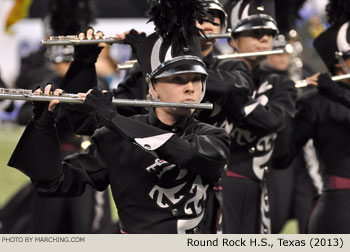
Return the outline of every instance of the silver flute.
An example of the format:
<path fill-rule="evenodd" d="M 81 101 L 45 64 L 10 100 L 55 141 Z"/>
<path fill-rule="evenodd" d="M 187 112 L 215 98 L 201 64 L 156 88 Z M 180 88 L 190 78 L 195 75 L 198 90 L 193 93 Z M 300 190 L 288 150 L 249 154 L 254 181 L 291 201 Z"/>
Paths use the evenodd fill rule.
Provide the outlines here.
<path fill-rule="evenodd" d="M 115 43 L 124 44 L 123 40 L 121 40 L 115 37 L 108 37 L 104 36 L 100 37 L 92 37 L 88 39 L 82 38 L 76 35 L 70 35 L 66 36 L 50 36 L 48 40 L 41 40 L 41 45 L 44 46 L 58 46 L 79 45 L 90 45 L 102 43 L 106 43 L 111 44 Z"/>
<path fill-rule="evenodd" d="M 44 46 L 58 46 L 79 45 L 89 45 L 103 43 L 112 44 L 116 43 L 120 44 L 124 44 L 124 40 L 119 39 L 116 37 L 97 36 L 86 39 L 87 38 L 80 38 L 79 36 L 75 35 L 68 35 L 66 36 L 50 36 L 48 40 L 41 40 L 41 45 Z M 209 34 L 205 36 L 207 37 L 201 37 L 204 39 L 212 39 L 229 38 L 231 37 L 231 33 L 223 33 L 219 34 Z"/>
<path fill-rule="evenodd" d="M 291 49 L 290 47 L 286 47 L 286 49 L 281 49 L 265 51 L 256 52 L 242 53 L 237 53 L 229 54 L 217 55 L 213 57 L 216 58 L 220 60 L 228 59 L 241 58 L 258 57 L 262 57 L 270 55 L 282 54 L 287 53 L 291 53 Z M 128 61 L 127 61 L 123 64 L 118 64 L 117 66 L 117 70 L 128 70 L 132 68 L 133 66 L 137 61 L 138 60 L 130 60 Z"/>
<path fill-rule="evenodd" d="M 19 100 L 34 101 L 49 102 L 53 100 L 58 100 L 64 103 L 79 104 L 83 104 L 85 99 L 76 94 L 63 93 L 59 95 L 47 94 L 37 94 L 32 92 L 32 90 L 26 89 L 4 88 L 0 88 L 0 100 L 2 99 Z M 113 98 L 111 102 L 117 106 L 123 106 L 146 107 L 172 107 L 179 108 L 198 109 L 213 110 L 213 104 L 209 103 L 186 103 L 164 102 L 160 102 L 147 100 L 129 99 L 117 99 Z"/>
<path fill-rule="evenodd" d="M 295 83 L 295 87 L 297 88 L 301 88 L 305 87 L 309 85 L 311 85 L 307 79 L 302 80 L 298 81 Z M 350 74 L 343 74 L 345 75 L 332 76 L 331 79 L 336 82 L 337 81 L 345 80 L 346 79 L 350 79 Z"/>
<path fill-rule="evenodd" d="M 226 54 L 222 55 L 218 55 L 214 56 L 216 58 L 221 60 L 225 59 L 242 58 L 256 57 L 263 56 L 274 55 L 279 54 L 290 53 L 290 52 L 284 49 L 276 49 L 278 50 L 273 50 L 256 52 L 240 53 Z"/>

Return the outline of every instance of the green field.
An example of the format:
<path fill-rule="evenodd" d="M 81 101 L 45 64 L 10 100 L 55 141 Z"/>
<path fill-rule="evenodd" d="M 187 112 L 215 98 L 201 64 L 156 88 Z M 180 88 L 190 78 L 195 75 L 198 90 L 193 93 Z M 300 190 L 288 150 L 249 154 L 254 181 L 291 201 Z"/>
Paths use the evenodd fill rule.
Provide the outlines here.
<path fill-rule="evenodd" d="M 11 124 L 0 124 L 0 207 L 4 205 L 11 197 L 15 192 L 21 188 L 24 184 L 29 182 L 29 179 L 20 172 L 15 169 L 11 168 L 6 165 L 15 147 L 18 140 L 24 129 L 23 127 L 19 127 Z M 297 226 L 297 222 L 294 220 L 292 220 L 287 223 L 282 232 L 286 234 L 294 234 L 298 232 Z M 113 205 L 111 206 L 114 220 L 118 219 L 115 207 Z"/>
<path fill-rule="evenodd" d="M 8 161 L 24 128 L 22 127 L 14 126 L 11 124 L 0 124 L 0 206 L 3 206 L 12 195 L 25 184 L 29 182 L 29 179 L 20 172 L 15 169 L 8 167 L 7 164 Z"/>

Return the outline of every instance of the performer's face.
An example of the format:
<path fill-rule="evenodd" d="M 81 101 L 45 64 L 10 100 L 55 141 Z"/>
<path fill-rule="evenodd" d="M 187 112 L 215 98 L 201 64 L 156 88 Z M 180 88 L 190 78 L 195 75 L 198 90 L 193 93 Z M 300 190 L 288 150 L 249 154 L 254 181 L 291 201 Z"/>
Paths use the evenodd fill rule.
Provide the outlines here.
<path fill-rule="evenodd" d="M 221 30 L 221 20 L 220 20 L 218 11 L 209 11 L 209 12 L 212 16 L 214 18 L 213 22 L 219 25 L 215 25 L 209 22 L 204 22 L 201 24 L 198 23 L 196 24 L 198 28 L 203 30 L 206 35 L 211 34 L 220 34 Z M 214 45 L 217 40 L 216 39 L 213 39 L 209 40 L 201 40 L 201 44 L 202 50 L 204 50 L 209 47 L 213 45 Z"/>
<path fill-rule="evenodd" d="M 242 53 L 253 52 L 258 52 L 262 51 L 271 50 L 273 45 L 273 37 L 272 32 L 271 30 L 263 29 L 259 29 L 257 30 L 253 30 L 245 31 L 241 32 L 235 40 L 237 47 L 238 45 L 239 51 Z"/>
<path fill-rule="evenodd" d="M 343 75 L 348 73 L 345 71 L 340 63 L 336 63 L 338 64 L 335 64 L 335 71 L 336 75 Z M 349 58 L 345 58 L 344 61 L 345 64 L 349 71 L 350 69 L 350 58 L 348 57 Z M 342 80 L 342 82 L 347 83 L 349 83 L 350 85 L 350 79 L 344 79 L 346 80 Z"/>
<path fill-rule="evenodd" d="M 159 100 L 163 102 L 170 102 L 193 103 L 198 103 L 200 99 L 202 88 L 202 79 L 200 74 L 194 73 L 187 73 L 183 74 L 179 74 L 166 77 L 158 79 L 153 85 L 155 93 Z M 193 109 L 175 108 L 159 108 L 167 111 L 167 112 L 176 116 L 189 115 L 193 113 Z"/>
<path fill-rule="evenodd" d="M 275 69 L 279 71 L 285 71 L 288 69 L 290 62 L 291 59 L 290 54 L 286 53 L 283 54 L 273 55 L 268 56 L 267 59 L 267 63 Z"/>
<path fill-rule="evenodd" d="M 236 50 L 241 53 L 258 52 L 269 50 L 271 50 L 273 45 L 273 31 L 265 29 L 259 29 L 257 30 L 252 30 L 244 31 L 238 34 L 238 36 L 234 40 L 235 44 L 230 40 L 230 46 Z M 249 58 L 242 58 L 241 60 L 247 63 L 250 68 L 251 69 L 259 63 L 263 58 L 261 57 L 251 57 Z"/>

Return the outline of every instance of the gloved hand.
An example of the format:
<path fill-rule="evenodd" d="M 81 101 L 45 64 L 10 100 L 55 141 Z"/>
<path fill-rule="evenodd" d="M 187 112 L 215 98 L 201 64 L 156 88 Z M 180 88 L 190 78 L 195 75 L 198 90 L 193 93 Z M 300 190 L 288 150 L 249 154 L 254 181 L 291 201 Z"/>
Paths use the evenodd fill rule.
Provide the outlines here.
<path fill-rule="evenodd" d="M 138 46 L 141 44 L 146 37 L 146 35 L 144 32 L 140 33 L 133 29 L 129 31 L 131 32 L 125 34 L 125 36 L 124 43 L 130 45 L 132 49 L 132 53 L 135 54 L 136 54 Z"/>
<path fill-rule="evenodd" d="M 88 94 L 85 100 L 84 104 L 85 104 L 91 107 L 94 111 L 96 115 L 99 122 L 104 126 L 111 128 L 111 119 L 116 116 L 118 115 L 116 110 L 112 103 L 112 100 L 113 96 L 111 92 L 103 92 L 95 87 L 90 94 Z"/>
<path fill-rule="evenodd" d="M 33 101 L 33 121 L 38 125 L 45 127 L 47 127 L 53 124 L 55 120 L 53 119 L 55 118 L 54 114 L 56 110 L 56 109 L 52 112 L 48 110 L 49 104 L 49 102 L 47 102 Z M 51 92 L 51 85 L 49 84 L 45 87 L 45 91 L 41 86 L 39 86 L 33 90 L 33 92 L 38 93 L 45 93 L 47 94 Z"/>
<path fill-rule="evenodd" d="M 343 89 L 336 84 L 327 73 L 322 73 L 324 74 L 320 74 L 318 78 L 318 84 L 319 92 L 332 99 L 336 99 L 343 95 Z"/>
<path fill-rule="evenodd" d="M 74 61 L 78 61 L 83 62 L 92 63 L 92 64 L 96 62 L 99 54 L 103 48 L 104 46 L 100 44 L 98 45 L 78 45 L 74 46 Z M 103 36 L 103 33 L 99 31 L 94 36 L 94 30 L 90 26 L 86 32 L 86 34 L 82 33 L 79 34 L 79 38 L 83 38 L 85 39 L 90 37 L 95 38 L 93 37 Z"/>

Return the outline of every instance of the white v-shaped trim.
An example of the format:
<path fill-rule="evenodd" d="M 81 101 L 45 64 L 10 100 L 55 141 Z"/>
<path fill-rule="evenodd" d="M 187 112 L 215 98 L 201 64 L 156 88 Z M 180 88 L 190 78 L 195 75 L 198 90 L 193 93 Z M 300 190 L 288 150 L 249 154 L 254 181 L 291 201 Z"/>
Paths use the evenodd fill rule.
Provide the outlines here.
<path fill-rule="evenodd" d="M 166 134 L 157 135 L 149 137 L 143 138 L 136 138 L 134 139 L 136 143 L 146 150 L 155 150 L 160 147 L 171 138 L 174 134 L 175 133 L 164 133 Z"/>

